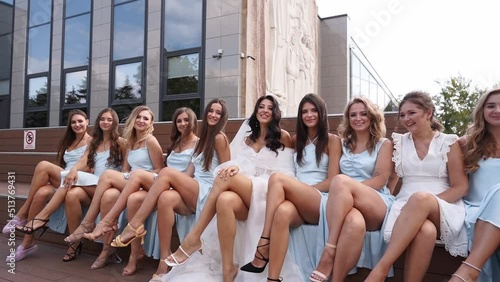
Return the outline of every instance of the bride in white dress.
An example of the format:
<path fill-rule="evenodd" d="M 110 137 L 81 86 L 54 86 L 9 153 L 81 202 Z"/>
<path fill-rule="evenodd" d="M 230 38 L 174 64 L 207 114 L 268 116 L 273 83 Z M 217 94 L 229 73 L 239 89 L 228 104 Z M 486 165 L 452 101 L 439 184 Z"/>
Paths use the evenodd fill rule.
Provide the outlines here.
<path fill-rule="evenodd" d="M 267 181 L 273 172 L 278 171 L 293 175 L 293 150 L 290 148 L 292 144 L 289 133 L 281 129 L 279 125 L 281 114 L 277 101 L 271 96 L 262 96 L 257 102 L 253 113 L 249 119 L 244 121 L 239 131 L 231 143 L 231 152 L 232 160 L 216 169 L 217 175 L 212 189 L 198 220 L 177 251 L 166 259 L 167 264 L 175 266 L 169 274 L 164 277 L 163 281 L 245 281 L 263 279 L 267 278 L 238 271 L 238 266 L 252 259 L 264 222 L 267 188 Z M 209 224 L 216 213 L 217 215 L 217 231 L 213 227 L 213 222 Z M 292 273 L 294 269 L 290 269 L 290 281 L 295 276 L 299 277 L 299 272 Z M 203 256 L 197 253 L 191 256 L 195 251 L 203 249 Z M 217 251 L 214 245 L 220 243 L 220 251 Z"/>

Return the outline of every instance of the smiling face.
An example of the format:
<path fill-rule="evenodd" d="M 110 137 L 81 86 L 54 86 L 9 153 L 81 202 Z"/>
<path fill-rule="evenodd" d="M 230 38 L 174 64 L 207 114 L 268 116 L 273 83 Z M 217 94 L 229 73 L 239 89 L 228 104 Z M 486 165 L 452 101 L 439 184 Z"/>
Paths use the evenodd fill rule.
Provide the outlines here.
<path fill-rule="evenodd" d="M 319 119 L 319 115 L 318 110 L 312 103 L 306 102 L 303 106 L 301 110 L 301 117 L 305 126 L 309 128 L 313 128 L 318 126 Z"/>
<path fill-rule="evenodd" d="M 400 109 L 399 116 L 400 120 L 409 132 L 414 133 L 418 131 L 427 129 L 431 127 L 430 121 L 432 114 L 432 110 L 426 111 L 420 108 L 415 104 L 409 101 L 403 104 Z"/>
<path fill-rule="evenodd" d="M 272 121 L 273 117 L 273 112 L 274 106 L 273 102 L 268 99 L 264 99 L 259 103 L 258 107 L 256 117 L 259 122 L 260 123 L 264 124 L 268 124 Z"/>
<path fill-rule="evenodd" d="M 187 129 L 190 128 L 190 120 L 188 115 L 186 112 L 182 112 L 184 113 L 179 114 L 175 120 L 177 129 L 181 134 L 184 134 Z"/>
<path fill-rule="evenodd" d="M 99 120 L 99 128 L 104 131 L 108 131 L 112 129 L 113 127 L 114 120 L 112 115 L 111 112 L 106 112 L 102 114 Z"/>
<path fill-rule="evenodd" d="M 207 114 L 207 122 L 209 126 L 215 126 L 219 122 L 221 118 L 223 113 L 223 109 L 221 104 L 217 103 L 213 103 L 210 107 Z"/>
<path fill-rule="evenodd" d="M 134 128 L 139 131 L 144 131 L 149 128 L 152 124 L 152 117 L 151 113 L 147 110 L 142 110 L 144 111 L 139 112 L 135 120 Z"/>
<path fill-rule="evenodd" d="M 83 134 L 87 131 L 88 121 L 84 116 L 78 114 L 74 114 L 71 118 L 71 123 L 70 121 L 71 127 L 71 128 L 75 134 Z"/>
<path fill-rule="evenodd" d="M 485 103 L 484 108 L 484 117 L 485 121 L 489 126 L 496 127 L 500 127 L 500 93 L 496 93 L 498 94 L 493 94 L 489 96 Z"/>
<path fill-rule="evenodd" d="M 349 109 L 349 124 L 352 129 L 357 132 L 368 130 L 371 124 L 371 120 L 368 114 L 366 107 L 363 103 L 353 103 Z"/>

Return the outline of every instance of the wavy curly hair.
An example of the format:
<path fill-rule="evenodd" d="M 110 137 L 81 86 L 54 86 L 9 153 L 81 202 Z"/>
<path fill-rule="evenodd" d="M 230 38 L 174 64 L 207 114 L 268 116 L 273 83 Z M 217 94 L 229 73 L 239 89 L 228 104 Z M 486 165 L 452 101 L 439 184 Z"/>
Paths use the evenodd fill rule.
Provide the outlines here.
<path fill-rule="evenodd" d="M 70 145 L 75 141 L 76 137 L 76 135 L 71 126 L 72 119 L 74 115 L 79 115 L 83 116 L 87 121 L 88 119 L 87 114 L 81 110 L 76 109 L 69 112 L 66 130 L 58 145 L 57 155 L 56 156 L 56 160 L 59 165 L 64 168 L 66 164 L 63 157 L 65 152 Z"/>
<path fill-rule="evenodd" d="M 187 107 L 182 107 L 175 110 L 172 117 L 172 123 L 173 121 L 170 138 L 172 145 L 168 149 L 168 155 L 178 145 L 183 135 L 178 129 L 176 125 L 176 120 L 182 113 L 186 113 L 189 119 L 189 123 L 188 127 L 184 133 L 184 135 L 188 135 L 192 132 L 197 133 L 197 128 L 198 124 L 197 121 L 197 117 L 193 110 Z"/>
<path fill-rule="evenodd" d="M 500 145 L 496 143 L 494 136 L 490 133 L 489 127 L 484 118 L 484 109 L 489 98 L 493 95 L 500 95 L 500 87 L 486 92 L 481 96 L 473 113 L 473 122 L 469 127 L 467 133 L 467 140 L 464 146 L 464 157 L 465 169 L 467 173 L 472 173 L 479 169 L 479 161 L 481 158 L 486 159 L 494 156 L 496 149 Z"/>
<path fill-rule="evenodd" d="M 130 149 L 135 144 L 145 140 L 154 130 L 153 124 L 154 122 L 154 114 L 149 107 L 142 105 L 138 105 L 140 106 L 135 107 L 130 114 L 127 119 L 124 127 L 122 137 L 127 140 L 127 143 Z M 151 116 L 151 125 L 147 128 L 142 136 L 137 136 L 137 133 L 134 127 L 136 118 L 143 111 L 148 111 Z"/>
<path fill-rule="evenodd" d="M 353 104 L 361 103 L 365 106 L 370 123 L 369 132 L 370 130 L 370 139 L 368 143 L 367 149 L 370 154 L 374 151 L 376 146 L 380 139 L 385 137 L 386 133 L 385 118 L 383 112 L 372 101 L 365 97 L 358 96 L 353 98 L 347 105 L 344 111 L 343 118 L 338 128 L 338 132 L 339 136 L 343 139 L 344 145 L 352 151 L 355 149 L 357 140 L 356 133 L 350 124 L 349 117 L 350 109 Z"/>
<path fill-rule="evenodd" d="M 284 144 L 280 142 L 281 138 L 281 129 L 280 125 L 281 117 L 281 112 L 278 101 L 271 95 L 262 96 L 256 101 L 253 113 L 250 117 L 248 123 L 251 129 L 248 137 L 252 142 L 256 142 L 260 135 L 260 123 L 257 118 L 257 114 L 259 107 L 261 103 L 264 99 L 269 100 L 273 104 L 272 113 L 272 119 L 267 129 L 266 135 L 265 137 L 266 147 L 278 154 L 277 150 L 280 148 L 284 148 Z"/>
<path fill-rule="evenodd" d="M 435 116 L 436 111 L 436 107 L 429 94 L 425 92 L 421 91 L 412 91 L 404 96 L 402 100 L 399 105 L 399 110 L 400 112 L 402 107 L 406 102 L 410 102 L 414 104 L 419 108 L 425 111 L 432 111 L 431 119 L 430 120 L 432 130 L 442 131 L 444 126 L 440 123 Z"/>
<path fill-rule="evenodd" d="M 117 113 L 111 108 L 104 108 L 98 115 L 96 119 L 92 136 L 92 139 L 90 143 L 87 158 L 87 166 L 91 169 L 95 167 L 95 161 L 96 151 L 98 147 L 104 140 L 104 134 L 103 130 L 99 126 L 101 118 L 105 113 L 110 113 L 112 117 L 113 121 L 110 131 L 110 151 L 109 156 L 107 160 L 107 166 L 119 167 L 122 162 L 122 156 L 120 148 L 118 141 L 120 136 L 118 129 L 119 123 L 119 119 Z"/>

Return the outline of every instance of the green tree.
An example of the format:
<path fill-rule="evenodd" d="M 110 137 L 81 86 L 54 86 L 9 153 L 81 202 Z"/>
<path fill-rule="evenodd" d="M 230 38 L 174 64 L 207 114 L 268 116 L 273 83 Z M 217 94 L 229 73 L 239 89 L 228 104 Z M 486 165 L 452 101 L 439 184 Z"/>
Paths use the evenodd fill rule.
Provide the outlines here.
<path fill-rule="evenodd" d="M 472 113 L 477 101 L 483 90 L 471 86 L 471 80 L 468 80 L 461 76 L 453 77 L 443 83 L 438 82 L 441 88 L 440 94 L 436 96 L 433 96 L 433 100 L 437 107 L 437 116 L 441 121 L 444 127 L 444 132 L 456 134 L 460 136 L 464 135 L 470 122 L 472 121 Z"/>

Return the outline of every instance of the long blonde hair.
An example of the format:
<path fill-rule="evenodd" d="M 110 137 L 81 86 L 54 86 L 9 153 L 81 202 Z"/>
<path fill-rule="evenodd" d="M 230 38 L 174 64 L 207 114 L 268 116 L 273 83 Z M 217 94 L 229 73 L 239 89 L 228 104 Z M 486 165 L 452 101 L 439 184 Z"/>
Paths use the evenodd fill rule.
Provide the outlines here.
<path fill-rule="evenodd" d="M 132 148 L 134 144 L 138 143 L 146 139 L 154 130 L 153 124 L 154 120 L 154 114 L 148 107 L 143 105 L 139 105 L 132 110 L 126 121 L 122 136 L 125 140 L 126 139 L 129 147 Z M 142 111 L 148 111 L 151 116 L 151 125 L 147 128 L 142 136 L 137 136 L 137 133 L 134 127 L 136 118 Z"/>
<path fill-rule="evenodd" d="M 364 104 L 370 121 L 370 139 L 367 145 L 368 152 L 371 154 L 374 151 L 377 144 L 381 138 L 385 137 L 386 133 L 385 119 L 382 111 L 372 101 L 365 97 L 358 97 L 360 96 L 354 98 L 349 102 L 345 108 L 342 120 L 338 128 L 338 132 L 339 136 L 343 139 L 344 145 L 348 147 L 352 152 L 355 149 L 357 140 L 356 134 L 354 130 L 350 125 L 349 118 L 349 112 L 352 105 L 358 103 Z"/>
<path fill-rule="evenodd" d="M 486 159 L 494 156 L 498 145 L 494 137 L 490 132 L 484 118 L 484 109 L 486 102 L 491 95 L 500 94 L 500 87 L 486 92 L 481 96 L 473 113 L 473 122 L 468 129 L 467 134 L 467 140 L 464 147 L 464 155 L 465 169 L 468 174 L 476 171 L 479 167 L 478 161 L 482 158 Z"/>

